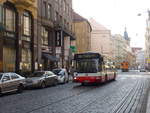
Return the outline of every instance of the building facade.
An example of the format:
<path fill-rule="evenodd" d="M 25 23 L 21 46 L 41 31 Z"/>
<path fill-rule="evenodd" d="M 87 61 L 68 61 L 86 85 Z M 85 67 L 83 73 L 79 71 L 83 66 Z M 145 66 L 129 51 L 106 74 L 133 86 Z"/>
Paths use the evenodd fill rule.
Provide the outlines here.
<path fill-rule="evenodd" d="M 91 51 L 97 52 L 104 55 L 105 56 L 111 59 L 113 56 L 113 54 L 112 45 L 113 47 L 112 42 L 111 31 L 106 28 L 100 24 L 95 21 L 94 19 L 90 19 L 89 21 L 92 27 L 91 38 Z"/>
<path fill-rule="evenodd" d="M 141 50 L 142 51 L 137 52 L 136 57 L 136 63 L 138 67 L 137 66 L 138 69 L 143 68 L 145 68 L 145 51 Z"/>
<path fill-rule="evenodd" d="M 84 18 L 78 14 L 74 12 L 73 15 L 73 30 L 76 36 L 75 44 L 76 48 L 76 52 L 79 53 L 87 52 L 91 50 L 91 33 L 92 29 L 90 24 L 87 19 Z"/>
<path fill-rule="evenodd" d="M 116 34 L 112 36 L 113 38 L 113 46 L 114 60 L 116 63 L 117 68 L 120 68 L 122 62 L 125 61 L 129 63 L 130 68 L 136 67 L 135 66 L 136 62 L 136 58 L 132 51 L 132 48 L 130 46 L 130 37 L 129 39 L 128 34 L 127 32 L 125 27 L 124 36 L 120 35 L 121 34 Z"/>
<path fill-rule="evenodd" d="M 122 35 L 118 34 L 116 34 L 112 36 L 113 38 L 113 46 L 114 60 L 116 63 L 117 68 L 121 68 L 120 67 L 121 62 L 122 62 L 126 59 L 125 55 L 126 57 L 126 42 Z"/>
<path fill-rule="evenodd" d="M 148 17 L 146 21 L 146 28 L 145 41 L 145 59 L 146 67 L 150 72 L 150 11 L 148 11 Z"/>
<path fill-rule="evenodd" d="M 37 55 L 35 51 L 37 47 L 37 42 L 36 44 L 37 37 L 35 31 L 35 30 L 37 27 L 36 20 L 37 22 L 37 1 L 31 0 L 5 0 L 0 0 L 0 26 L 1 29 L 0 30 L 1 33 L 0 38 L 0 55 L 1 53 L 0 60 L 0 72 L 21 72 L 30 71 L 30 72 L 35 70 L 35 58 Z"/>
<path fill-rule="evenodd" d="M 74 40 L 74 37 L 72 31 L 72 0 L 38 0 L 38 27 L 39 33 L 38 37 L 39 41 L 39 57 L 38 59 L 41 64 L 41 68 L 44 70 L 48 70 L 57 67 L 69 67 L 70 57 L 69 59 L 70 53 L 70 46 L 71 40 Z"/>
<path fill-rule="evenodd" d="M 1 53 L 0 60 L 0 71 L 3 72 L 32 72 L 36 70 L 50 70 L 57 67 L 65 67 L 69 66 L 70 40 L 74 40 L 74 37 L 72 33 L 72 0 L 0 0 L 0 19 L 0 33 L 1 31 L 0 40 L 0 55 Z"/>
<path fill-rule="evenodd" d="M 109 58 L 109 59 L 113 59 L 111 58 L 113 55 L 113 44 L 111 35 L 111 31 L 106 28 L 100 24 L 95 21 L 94 19 L 90 19 L 89 21 L 92 27 L 91 38 L 91 51 L 100 53 L 101 54 Z"/>

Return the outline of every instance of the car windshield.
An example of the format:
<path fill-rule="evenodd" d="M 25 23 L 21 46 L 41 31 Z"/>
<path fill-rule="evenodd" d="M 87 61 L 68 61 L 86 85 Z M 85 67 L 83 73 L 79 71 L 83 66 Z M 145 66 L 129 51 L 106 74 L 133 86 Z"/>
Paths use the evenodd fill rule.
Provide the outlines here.
<path fill-rule="evenodd" d="M 44 72 L 34 72 L 34 73 L 29 76 L 31 77 L 40 77 L 44 75 Z"/>
<path fill-rule="evenodd" d="M 0 81 L 1 79 L 3 74 L 0 74 Z"/>
<path fill-rule="evenodd" d="M 62 69 L 54 69 L 53 72 L 54 74 L 59 75 L 59 74 L 61 70 Z"/>

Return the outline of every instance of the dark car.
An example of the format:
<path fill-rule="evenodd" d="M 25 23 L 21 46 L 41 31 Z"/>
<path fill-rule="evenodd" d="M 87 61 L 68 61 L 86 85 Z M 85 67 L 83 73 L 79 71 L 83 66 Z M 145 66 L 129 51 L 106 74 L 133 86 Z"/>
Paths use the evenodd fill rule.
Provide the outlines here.
<path fill-rule="evenodd" d="M 44 88 L 51 85 L 57 85 L 58 81 L 57 77 L 58 79 L 57 74 L 56 76 L 53 72 L 49 71 L 39 71 L 35 72 L 28 77 L 27 76 L 26 82 L 26 86 L 29 87 L 35 87 L 39 88 L 37 87 Z"/>
<path fill-rule="evenodd" d="M 0 94 L 14 91 L 21 92 L 22 92 L 24 87 L 25 87 L 25 78 L 15 73 L 0 73 Z"/>

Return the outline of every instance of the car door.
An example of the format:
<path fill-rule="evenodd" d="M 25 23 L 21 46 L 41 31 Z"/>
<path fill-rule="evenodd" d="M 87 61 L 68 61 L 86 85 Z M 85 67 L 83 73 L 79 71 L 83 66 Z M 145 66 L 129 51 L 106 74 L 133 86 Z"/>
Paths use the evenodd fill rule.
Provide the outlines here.
<path fill-rule="evenodd" d="M 47 73 L 43 76 L 45 76 L 45 79 L 46 85 L 51 85 L 52 83 L 52 79 L 49 73 Z"/>
<path fill-rule="evenodd" d="M 19 76 L 17 74 L 13 73 L 11 73 L 10 76 L 11 78 L 12 90 L 17 90 L 17 89 L 19 85 Z"/>
<path fill-rule="evenodd" d="M 50 78 L 51 85 L 55 84 L 56 80 L 56 75 L 54 73 L 50 72 L 48 74 Z"/>
<path fill-rule="evenodd" d="M 11 86 L 12 88 L 11 83 L 11 79 L 9 75 L 10 74 L 4 74 L 2 78 L 2 90 L 1 88 L 2 92 L 6 92 L 11 91 Z"/>

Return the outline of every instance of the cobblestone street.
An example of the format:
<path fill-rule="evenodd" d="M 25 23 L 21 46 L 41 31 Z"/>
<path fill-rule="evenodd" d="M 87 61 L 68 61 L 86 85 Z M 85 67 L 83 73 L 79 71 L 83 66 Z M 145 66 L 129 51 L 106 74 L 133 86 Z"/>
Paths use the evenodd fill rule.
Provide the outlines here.
<path fill-rule="evenodd" d="M 60 85 L 49 87 L 45 89 L 43 89 L 25 90 L 22 94 L 8 94 L 1 97 L 0 98 L 0 113 L 146 113 L 146 109 L 149 91 L 150 83 L 150 76 L 149 74 L 145 72 L 132 71 L 130 72 L 122 73 L 120 72 L 118 76 L 116 81 L 113 81 L 105 84 L 99 85 L 95 85 L 81 86 L 80 84 L 76 84 L 71 82 L 67 84 Z"/>

